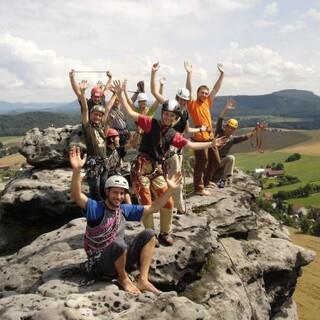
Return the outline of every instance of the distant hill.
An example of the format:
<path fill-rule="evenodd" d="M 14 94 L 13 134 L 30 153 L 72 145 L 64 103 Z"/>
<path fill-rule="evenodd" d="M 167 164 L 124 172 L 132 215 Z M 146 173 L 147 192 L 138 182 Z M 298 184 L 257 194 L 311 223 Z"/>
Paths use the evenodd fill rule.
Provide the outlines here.
<path fill-rule="evenodd" d="M 80 123 L 80 113 L 74 113 L 68 114 L 37 111 L 35 112 L 28 112 L 10 115 L 0 115 L 0 136 L 17 135 L 24 135 L 26 131 L 27 131 L 35 127 L 42 128 L 46 128 L 52 125 L 56 127 L 61 127 L 67 124 L 75 124 Z"/>
<path fill-rule="evenodd" d="M 311 92 L 307 91 L 290 89 L 291 90 L 284 90 L 265 95 L 249 96 L 243 95 L 233 96 L 231 97 L 237 101 L 237 108 L 231 114 L 235 116 L 255 116 L 268 115 L 284 117 L 303 118 L 309 118 L 320 117 L 320 97 Z M 215 106 L 215 114 L 221 110 L 229 97 L 221 96 L 216 99 Z"/>
<path fill-rule="evenodd" d="M 70 113 L 79 112 L 79 105 L 76 100 L 71 102 L 55 103 L 51 102 L 39 103 L 13 103 L 2 101 L 0 101 L 0 114 L 9 114 L 16 113 L 14 114 L 36 111 L 43 111 L 57 113 Z"/>

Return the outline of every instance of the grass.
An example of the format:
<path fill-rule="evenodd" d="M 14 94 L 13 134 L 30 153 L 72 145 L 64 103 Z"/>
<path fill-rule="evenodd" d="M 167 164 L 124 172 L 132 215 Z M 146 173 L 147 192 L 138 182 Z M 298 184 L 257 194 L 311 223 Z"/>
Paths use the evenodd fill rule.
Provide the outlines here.
<path fill-rule="evenodd" d="M 293 153 L 295 152 L 303 154 L 316 155 L 320 155 L 320 130 L 309 130 L 311 131 L 305 130 L 299 130 L 299 132 L 309 136 L 311 139 L 302 143 L 299 143 L 292 146 L 289 146 L 281 150 L 282 151 Z"/>
<path fill-rule="evenodd" d="M 20 143 L 22 141 L 23 137 L 24 136 L 3 136 L 1 137 L 0 138 L 0 142 L 1 142 L 6 145 L 7 144 L 16 143 Z"/>
<path fill-rule="evenodd" d="M 299 320 L 311 320 L 319 318 L 320 310 L 320 241 L 320 237 L 311 236 L 302 234 L 297 230 L 293 228 L 289 228 L 291 238 L 294 244 L 296 244 L 308 249 L 310 249 L 316 252 L 316 257 L 314 261 L 307 266 L 303 268 L 303 272 L 302 276 L 298 280 L 297 287 L 293 297 L 298 307 Z"/>
<path fill-rule="evenodd" d="M 261 164 L 264 168 L 267 164 L 278 163 L 283 163 L 285 168 L 285 173 L 299 178 L 300 182 L 270 189 L 265 189 L 264 191 L 275 193 L 282 190 L 289 191 L 303 186 L 310 182 L 313 183 L 320 184 L 320 156 L 302 155 L 301 159 L 293 162 L 285 163 L 285 159 L 292 153 L 276 152 L 269 152 L 262 153 L 254 153 L 236 154 L 236 165 L 245 171 L 249 170 L 251 171 L 256 168 L 260 168 Z M 311 206 L 320 207 L 320 199 L 319 194 L 315 194 L 307 198 L 299 198 L 290 200 L 291 203 L 296 203 L 303 204 L 307 206 Z M 273 180 L 272 179 L 268 179 L 269 183 Z"/>
<path fill-rule="evenodd" d="M 289 199 L 288 202 L 292 204 L 299 204 L 305 207 L 311 207 L 309 206 L 320 208 L 320 193 L 313 193 L 315 194 L 311 194 L 309 197 L 301 198 L 297 198 Z"/>
<path fill-rule="evenodd" d="M 25 157 L 18 153 L 17 153 L 1 158 L 0 159 L 0 164 L 7 165 L 18 168 L 22 165 L 21 164 L 26 162 L 26 161 Z"/>

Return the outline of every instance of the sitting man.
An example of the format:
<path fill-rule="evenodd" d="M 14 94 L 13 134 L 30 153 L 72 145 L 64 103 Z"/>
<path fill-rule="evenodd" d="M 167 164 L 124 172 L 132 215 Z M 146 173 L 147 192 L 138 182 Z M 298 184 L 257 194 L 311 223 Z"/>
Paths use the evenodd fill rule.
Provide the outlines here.
<path fill-rule="evenodd" d="M 84 239 L 84 247 L 88 256 L 87 269 L 96 276 L 106 279 L 111 279 L 117 277 L 120 285 L 124 290 L 134 294 L 137 294 L 143 291 L 149 291 L 159 295 L 160 292 L 148 279 L 149 270 L 152 260 L 156 243 L 155 233 L 153 230 L 147 229 L 138 234 L 129 247 L 124 239 L 124 231 L 125 227 L 124 220 L 133 221 L 140 221 L 142 217 L 153 213 L 159 210 L 167 202 L 171 195 L 173 190 L 177 187 L 181 180 L 181 175 L 177 175 L 172 178 L 167 180 L 168 190 L 159 198 L 149 206 L 121 204 L 124 199 L 125 193 L 128 189 L 128 182 L 123 176 L 112 176 L 106 181 L 105 188 L 106 200 L 98 202 L 87 197 L 81 190 L 81 170 L 85 163 L 86 159 L 86 154 L 82 159 L 80 155 L 80 147 L 73 147 L 70 152 L 70 161 L 73 172 L 71 186 L 71 198 L 82 208 L 87 219 L 87 224 Z M 129 278 L 126 270 L 132 269 L 135 265 L 139 265 L 140 275 L 136 286 Z"/>
<path fill-rule="evenodd" d="M 217 184 L 219 188 L 224 188 L 226 184 L 230 184 L 230 179 L 233 174 L 234 167 L 235 163 L 235 157 L 228 154 L 232 146 L 247 140 L 257 133 L 255 129 L 246 134 L 238 136 L 234 136 L 235 131 L 238 127 L 238 121 L 235 119 L 229 119 L 224 126 L 223 123 L 224 117 L 228 111 L 235 108 L 235 100 L 229 99 L 226 104 L 224 108 L 220 114 L 216 126 L 215 137 L 226 137 L 226 143 L 216 152 L 216 156 L 213 162 L 213 167 L 212 180 L 215 180 L 214 177 L 216 173 L 219 169 L 223 169 L 223 173 L 222 177 Z"/>

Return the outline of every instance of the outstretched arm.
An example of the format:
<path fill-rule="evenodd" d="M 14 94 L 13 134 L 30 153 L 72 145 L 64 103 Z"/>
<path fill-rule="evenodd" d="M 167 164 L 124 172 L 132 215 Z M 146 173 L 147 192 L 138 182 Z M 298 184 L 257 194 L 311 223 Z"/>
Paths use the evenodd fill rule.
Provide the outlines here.
<path fill-rule="evenodd" d="M 184 146 L 193 150 L 201 150 L 209 148 L 218 148 L 224 145 L 226 141 L 226 137 L 219 137 L 221 138 L 217 138 L 212 141 L 206 142 L 195 142 L 188 140 L 187 144 Z"/>
<path fill-rule="evenodd" d="M 82 160 L 80 153 L 80 148 L 78 147 L 73 146 L 70 151 L 69 154 L 70 163 L 73 171 L 72 175 L 71 186 L 71 198 L 83 209 L 85 209 L 87 204 L 88 200 L 87 196 L 81 191 L 81 169 L 84 165 L 86 161 L 86 153 L 84 156 Z"/>
<path fill-rule="evenodd" d="M 176 190 L 180 184 L 182 179 L 181 173 L 180 172 L 175 174 L 169 179 L 169 178 L 166 179 L 168 187 L 167 191 L 160 197 L 155 200 L 151 205 L 145 206 L 144 207 L 144 215 L 145 215 L 159 211 L 167 202 L 171 196 L 174 190 Z"/>
<path fill-rule="evenodd" d="M 106 95 L 108 90 L 110 90 L 110 89 L 112 82 L 112 75 L 110 71 L 107 71 L 106 74 L 108 78 L 108 79 L 105 85 L 104 84 L 102 88 L 104 95 Z"/>
<path fill-rule="evenodd" d="M 220 64 L 217 64 L 218 69 L 220 73 L 219 77 L 210 93 L 211 100 L 213 101 L 214 99 L 221 87 L 224 75 L 224 72 L 223 65 L 219 63 Z"/>
<path fill-rule="evenodd" d="M 81 96 L 81 94 L 79 86 L 75 79 L 75 76 L 73 68 L 69 73 L 69 75 L 71 86 L 73 90 L 76 95 L 78 100 L 80 100 Z"/>
<path fill-rule="evenodd" d="M 234 110 L 236 106 L 236 104 L 235 100 L 231 99 L 228 99 L 226 104 L 223 110 L 220 112 L 219 117 L 220 118 L 224 119 L 225 115 L 231 110 Z"/>
<path fill-rule="evenodd" d="M 186 125 L 185 132 L 188 133 L 196 133 L 203 132 L 207 131 L 207 127 L 203 125 L 199 128 L 191 128 L 189 124 L 189 122 L 188 120 Z"/>
<path fill-rule="evenodd" d="M 81 112 L 81 116 L 82 122 L 84 125 L 88 123 L 89 121 L 89 114 L 87 100 L 85 94 L 85 90 L 87 89 L 88 85 L 87 80 L 82 80 L 79 85 L 80 91 L 80 99 L 82 108 Z"/>
<path fill-rule="evenodd" d="M 160 93 L 157 89 L 156 84 L 156 73 L 159 69 L 160 67 L 159 62 L 157 62 L 153 64 L 151 72 L 150 86 L 152 95 L 153 95 L 160 104 L 164 103 L 166 100 Z"/>
<path fill-rule="evenodd" d="M 114 80 L 112 90 L 116 93 L 121 104 L 125 109 L 128 115 L 133 118 L 133 120 L 137 121 L 140 115 L 140 114 L 136 112 L 132 109 L 128 103 L 124 93 L 123 86 L 119 80 Z"/>
<path fill-rule="evenodd" d="M 184 67 L 187 73 L 186 83 L 186 87 L 190 92 L 190 96 L 192 100 L 192 64 L 190 62 L 186 61 L 184 63 Z"/>

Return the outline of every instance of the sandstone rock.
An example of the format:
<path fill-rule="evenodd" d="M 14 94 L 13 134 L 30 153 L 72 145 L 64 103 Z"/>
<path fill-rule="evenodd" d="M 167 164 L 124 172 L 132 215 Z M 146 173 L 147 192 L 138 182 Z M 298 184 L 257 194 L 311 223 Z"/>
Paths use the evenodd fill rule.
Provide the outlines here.
<path fill-rule="evenodd" d="M 174 247 L 161 247 L 157 249 L 150 271 L 150 280 L 161 289 L 167 291 L 157 297 L 149 292 L 135 297 L 126 293 L 117 286 L 117 282 L 89 281 L 80 271 L 78 264 L 87 258 L 81 244 L 86 221 L 82 218 L 76 219 L 59 229 L 43 235 L 14 255 L 0 258 L 0 290 L 2 298 L 0 302 L 0 314 L 5 315 L 6 319 L 15 319 L 19 316 L 28 316 L 32 319 L 45 319 L 45 308 L 50 308 L 50 319 L 142 319 L 146 316 L 153 319 L 258 319 L 297 319 L 297 314 L 291 299 L 297 279 L 301 273 L 301 267 L 311 262 L 315 256 L 312 252 L 296 246 L 291 243 L 284 228 L 267 213 L 252 206 L 252 193 L 243 191 L 238 188 L 231 187 L 215 192 L 215 197 L 203 197 L 209 207 L 205 208 L 195 197 L 188 200 L 193 210 L 187 215 L 174 215 L 173 230 L 176 240 Z M 128 239 L 141 230 L 143 226 L 128 222 L 127 229 Z M 156 228 L 159 221 L 156 214 Z M 131 274 L 137 276 L 136 271 Z"/>
<path fill-rule="evenodd" d="M 3 191 L 0 200 L 0 207 L 2 219 L 12 221 L 18 219 L 18 221 L 35 220 L 47 217 L 71 217 L 80 216 L 80 210 L 70 198 L 70 190 L 71 176 L 72 172 L 70 168 L 63 168 L 59 169 L 29 169 L 25 171 L 20 175 L 9 182 Z M 84 191 L 87 191 L 85 184 L 84 185 Z"/>
<path fill-rule="evenodd" d="M 41 130 L 37 128 L 32 129 L 27 132 L 23 140 L 19 151 L 26 159 L 29 164 L 36 167 L 47 168 L 53 168 L 69 166 L 69 153 L 70 145 L 74 144 L 79 145 L 83 148 L 86 149 L 81 125 L 71 126 L 67 125 L 62 128 L 55 128 L 51 127 Z"/>

